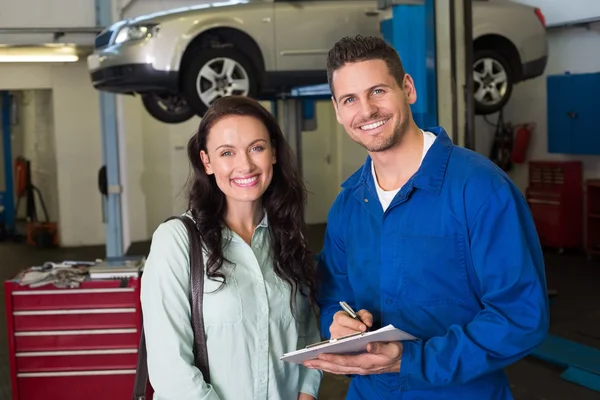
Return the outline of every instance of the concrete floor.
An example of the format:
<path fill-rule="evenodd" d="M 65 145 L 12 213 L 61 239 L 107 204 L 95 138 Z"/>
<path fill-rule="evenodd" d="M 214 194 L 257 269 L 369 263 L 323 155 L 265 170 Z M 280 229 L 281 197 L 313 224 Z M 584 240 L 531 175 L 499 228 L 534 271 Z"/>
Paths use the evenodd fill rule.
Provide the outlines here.
<path fill-rule="evenodd" d="M 600 292 L 597 287 L 600 280 L 600 261 L 588 261 L 583 255 L 571 254 L 558 255 L 554 252 L 546 252 L 548 285 L 558 291 L 558 296 L 552 308 L 551 325 L 551 333 L 600 349 L 600 326 L 597 322 L 600 318 Z M 560 369 L 534 359 L 526 358 L 507 368 L 513 394 L 516 400 L 600 400 L 600 394 L 559 379 Z M 90 247 L 44 250 L 31 248 L 21 244 L 9 242 L 0 242 L 0 278 L 4 281 L 19 271 L 32 265 L 37 265 L 45 261 L 58 261 L 70 259 L 86 260 L 104 257 L 104 247 Z M 11 400 L 8 366 L 5 323 L 6 319 L 4 306 L 0 308 L 0 400 Z M 326 375 L 322 384 L 319 398 L 327 400 L 343 400 L 345 395 L 348 381 L 345 377 Z M 317 252 L 323 243 L 323 226 L 312 226 L 309 233 L 311 247 Z M 146 254 L 150 243 L 136 243 L 131 248 L 129 254 Z"/>

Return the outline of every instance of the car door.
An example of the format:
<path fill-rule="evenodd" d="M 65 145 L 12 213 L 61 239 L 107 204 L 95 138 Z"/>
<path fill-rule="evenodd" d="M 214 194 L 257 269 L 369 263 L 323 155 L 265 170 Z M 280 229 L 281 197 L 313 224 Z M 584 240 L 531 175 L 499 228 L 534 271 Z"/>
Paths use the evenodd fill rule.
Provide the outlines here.
<path fill-rule="evenodd" d="M 338 40 L 345 36 L 353 36 L 358 34 L 374 36 L 380 36 L 380 31 L 377 6 L 377 0 L 275 0 L 275 35 L 276 63 L 278 71 L 313 71 L 326 70 L 326 57 L 329 50 Z"/>

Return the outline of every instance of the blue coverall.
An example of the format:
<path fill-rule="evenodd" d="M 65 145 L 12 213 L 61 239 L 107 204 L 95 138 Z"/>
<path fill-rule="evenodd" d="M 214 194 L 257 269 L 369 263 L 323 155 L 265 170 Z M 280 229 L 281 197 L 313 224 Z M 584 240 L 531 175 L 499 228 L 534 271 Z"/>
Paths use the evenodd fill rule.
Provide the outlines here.
<path fill-rule="evenodd" d="M 506 174 L 488 159 L 470 150 L 453 145 L 442 127 L 426 129 L 437 136 L 418 170 L 399 191 L 385 213 L 378 199 L 371 170 L 371 160 L 368 156 L 365 164 L 345 182 L 329 213 L 325 242 L 319 261 L 322 283 L 318 293 L 322 335 L 327 338 L 334 314 L 341 309 L 339 301 L 347 301 L 355 310 L 366 309 L 374 315 L 374 329 L 391 324 L 417 337 L 417 341 L 404 342 L 400 372 L 375 375 L 357 375 L 352 377 L 347 399 L 502 400 L 513 398 L 503 368 L 525 356 L 543 341 L 548 332 L 549 314 L 543 254 L 527 203 Z"/>

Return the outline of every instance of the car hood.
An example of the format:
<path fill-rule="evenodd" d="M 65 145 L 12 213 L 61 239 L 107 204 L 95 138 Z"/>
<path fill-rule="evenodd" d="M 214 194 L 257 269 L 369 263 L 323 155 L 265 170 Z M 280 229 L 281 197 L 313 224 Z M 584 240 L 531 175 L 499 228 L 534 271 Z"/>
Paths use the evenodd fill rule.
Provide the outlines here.
<path fill-rule="evenodd" d="M 147 22 L 160 22 L 174 19 L 183 15 L 188 16 L 198 13 L 202 13 L 203 14 L 208 11 L 219 9 L 226 7 L 228 11 L 245 7 L 251 4 L 264 4 L 265 7 L 270 7 L 272 3 L 262 0 L 226 0 L 222 1 L 218 1 L 173 9 L 163 11 L 144 15 L 134 18 L 129 19 L 125 22 L 132 24 Z"/>

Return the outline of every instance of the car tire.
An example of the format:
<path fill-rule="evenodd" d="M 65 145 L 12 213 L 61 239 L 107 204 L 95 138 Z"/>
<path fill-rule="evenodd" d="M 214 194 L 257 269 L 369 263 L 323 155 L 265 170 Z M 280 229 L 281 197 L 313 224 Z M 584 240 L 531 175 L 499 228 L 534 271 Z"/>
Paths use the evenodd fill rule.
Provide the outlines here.
<path fill-rule="evenodd" d="M 259 90 L 259 76 L 253 64 L 244 54 L 234 48 L 209 48 L 199 50 L 198 55 L 191 60 L 188 65 L 183 67 L 184 73 L 182 83 L 182 91 L 191 107 L 198 116 L 202 117 L 214 101 L 219 98 L 231 95 L 241 95 L 256 98 Z"/>
<path fill-rule="evenodd" d="M 512 71 L 508 62 L 501 54 L 493 50 L 476 50 L 474 56 L 473 73 L 475 113 L 479 115 L 486 115 L 498 112 L 506 105 L 510 98 L 512 93 L 514 82 Z"/>
<path fill-rule="evenodd" d="M 142 95 L 142 102 L 147 112 L 154 118 L 161 122 L 166 123 L 173 124 L 185 122 L 194 116 L 195 114 L 194 110 L 188 105 L 186 101 L 181 95 L 177 95 L 166 93 L 156 93 L 146 93 Z"/>

